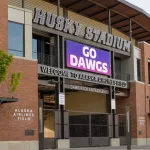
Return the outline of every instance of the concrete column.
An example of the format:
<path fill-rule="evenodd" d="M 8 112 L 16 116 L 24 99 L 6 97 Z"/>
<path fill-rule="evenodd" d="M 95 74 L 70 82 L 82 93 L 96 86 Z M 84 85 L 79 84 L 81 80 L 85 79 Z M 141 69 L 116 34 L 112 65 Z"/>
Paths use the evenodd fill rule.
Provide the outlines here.
<path fill-rule="evenodd" d="M 24 29 L 25 33 L 25 57 L 30 60 L 32 59 L 32 11 L 26 10 L 24 10 L 25 20 L 25 31 Z"/>

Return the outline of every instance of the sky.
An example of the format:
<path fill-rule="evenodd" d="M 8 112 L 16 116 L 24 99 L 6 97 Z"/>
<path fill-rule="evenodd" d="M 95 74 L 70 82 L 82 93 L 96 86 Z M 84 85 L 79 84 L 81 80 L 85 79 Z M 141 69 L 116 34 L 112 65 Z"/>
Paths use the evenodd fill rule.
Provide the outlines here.
<path fill-rule="evenodd" d="M 150 0 L 125 0 L 141 8 L 146 11 L 146 12 L 150 14 Z"/>

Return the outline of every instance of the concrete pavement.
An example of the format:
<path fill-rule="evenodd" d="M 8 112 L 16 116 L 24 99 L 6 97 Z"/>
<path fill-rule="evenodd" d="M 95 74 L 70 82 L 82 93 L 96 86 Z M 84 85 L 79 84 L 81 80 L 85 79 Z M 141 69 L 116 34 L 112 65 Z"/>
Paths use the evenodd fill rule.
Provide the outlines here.
<path fill-rule="evenodd" d="M 118 147 L 91 147 L 77 148 L 63 149 L 58 149 L 61 150 L 127 150 L 127 146 L 122 146 Z M 143 150 L 150 150 L 150 145 L 145 145 L 147 146 L 132 146 L 131 150 L 138 150 L 136 149 Z M 47 150 L 51 150 L 49 149 L 44 149 Z"/>

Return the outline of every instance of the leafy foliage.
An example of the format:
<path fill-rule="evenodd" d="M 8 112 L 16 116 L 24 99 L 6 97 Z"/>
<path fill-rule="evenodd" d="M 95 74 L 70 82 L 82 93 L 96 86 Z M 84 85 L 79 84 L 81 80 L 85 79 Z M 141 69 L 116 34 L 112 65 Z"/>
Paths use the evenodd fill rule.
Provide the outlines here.
<path fill-rule="evenodd" d="M 21 76 L 22 78 L 22 74 L 20 73 L 13 73 L 11 74 L 10 87 L 12 92 L 15 92 L 20 82 Z"/>
<path fill-rule="evenodd" d="M 8 74 L 8 69 L 13 60 L 13 55 L 10 55 L 6 53 L 5 52 L 0 50 L 0 83 L 1 83 L 6 80 L 7 72 Z M 22 74 L 20 73 L 12 73 L 11 76 L 10 82 L 9 87 L 10 85 L 11 92 L 15 92 L 16 91 L 18 86 L 20 82 L 20 80 L 22 76 Z"/>
<path fill-rule="evenodd" d="M 4 51 L 0 51 L 0 83 L 4 81 L 6 79 L 6 75 L 7 75 L 9 65 L 11 64 L 13 60 L 13 56 L 11 55 L 6 54 Z"/>

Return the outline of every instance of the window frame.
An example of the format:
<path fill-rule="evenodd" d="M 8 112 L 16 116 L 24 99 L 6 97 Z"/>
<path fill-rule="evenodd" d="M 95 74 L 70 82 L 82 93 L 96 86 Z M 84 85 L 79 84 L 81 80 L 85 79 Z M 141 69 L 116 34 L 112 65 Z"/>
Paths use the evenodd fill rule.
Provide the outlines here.
<path fill-rule="evenodd" d="M 16 51 L 14 52 L 18 51 L 16 52 L 21 52 L 24 54 L 21 56 L 16 56 L 19 57 L 25 57 L 25 24 L 20 23 L 13 21 L 9 21 L 8 19 L 8 25 L 9 27 L 9 22 L 12 23 L 20 25 L 24 26 L 23 27 L 23 33 L 22 31 L 23 35 L 23 51 L 16 50 L 12 49 L 9 49 L 9 42 L 8 45 L 8 52 L 9 50 L 12 51 Z M 8 43 L 9 41 L 9 33 L 8 34 Z M 12 54 L 15 56 L 17 55 Z M 9 31 L 9 29 L 7 30 Z"/>
<path fill-rule="evenodd" d="M 149 68 L 150 63 L 150 59 L 148 59 L 148 83 L 150 86 L 150 68 L 149 70 L 150 66 Z"/>
<path fill-rule="evenodd" d="M 32 59 L 38 59 L 38 55 L 37 57 L 38 53 L 37 55 L 38 51 L 38 37 L 37 39 L 38 36 L 33 34 L 32 36 Z M 37 52 L 33 51 L 33 39 L 37 41 L 36 45 L 37 43 L 37 51 L 35 51 Z M 33 54 L 36 54 L 36 58 L 33 57 L 34 55 Z M 40 47 L 41 49 L 41 44 Z"/>
<path fill-rule="evenodd" d="M 137 70 L 137 81 L 142 81 L 141 67 L 141 59 L 137 58 L 136 57 Z M 139 64 L 139 65 L 138 66 L 138 64 Z"/>
<path fill-rule="evenodd" d="M 41 51 L 39 53 L 38 49 L 38 45 L 37 48 L 37 56 L 38 54 L 38 53 L 45 54 L 45 39 L 49 39 L 50 42 L 51 33 L 49 36 L 45 34 L 41 34 L 35 33 L 33 31 L 32 36 L 32 45 L 33 43 L 33 39 L 37 39 L 36 40 L 38 39 L 37 46 L 38 44 L 38 42 L 41 41 L 40 47 Z M 36 52 L 33 51 L 33 46 L 32 49 L 32 54 Z M 53 35 L 57 36 L 57 34 L 55 34 Z M 34 59 L 36 58 L 33 58 L 33 55 L 32 58 Z M 56 39 L 55 39 L 53 40 L 58 40 Z M 55 53 L 55 51 L 52 52 Z M 46 55 L 51 55 L 49 54 L 48 54 Z M 55 43 L 54 45 L 56 45 Z"/>
<path fill-rule="evenodd" d="M 120 79 L 121 81 L 122 77 L 122 72 L 121 68 L 122 66 L 121 61 L 122 61 L 120 57 L 116 57 L 115 55 L 114 60 L 114 68 L 113 68 L 115 72 L 115 77 L 116 79 Z M 116 62 L 120 62 L 119 65 L 120 63 L 119 68 L 115 67 L 118 66 L 118 63 Z M 118 71 L 118 69 L 119 69 L 119 70 Z"/>
<path fill-rule="evenodd" d="M 115 65 L 114 63 L 115 69 L 115 73 L 117 68 L 116 67 L 116 63 L 117 61 L 120 62 L 119 70 L 120 72 L 117 71 L 117 73 L 121 73 L 121 58 L 119 57 L 114 57 L 114 61 Z"/>

